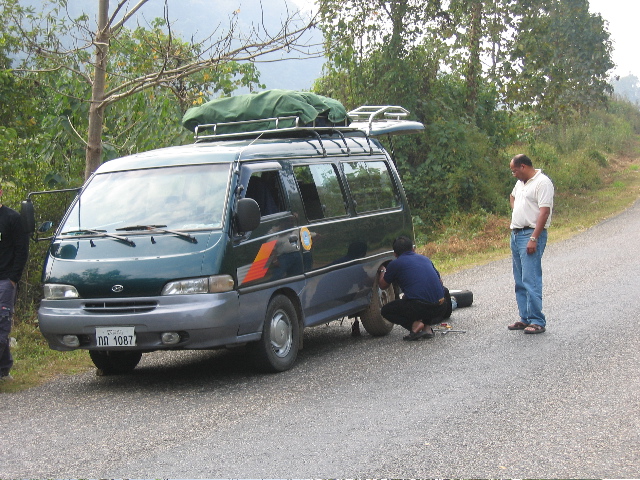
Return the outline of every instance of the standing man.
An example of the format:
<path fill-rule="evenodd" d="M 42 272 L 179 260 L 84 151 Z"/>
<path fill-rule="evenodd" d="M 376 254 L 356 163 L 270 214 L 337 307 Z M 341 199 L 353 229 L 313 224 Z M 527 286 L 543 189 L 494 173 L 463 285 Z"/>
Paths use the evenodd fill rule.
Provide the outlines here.
<path fill-rule="evenodd" d="M 413 242 L 407 236 L 400 236 L 393 241 L 393 248 L 396 259 L 380 270 L 379 283 L 380 288 L 387 289 L 391 283 L 396 282 L 404 294 L 403 298 L 392 301 L 382 307 L 381 313 L 384 318 L 393 323 L 400 325 L 409 331 L 403 340 L 417 340 L 424 337 L 431 338 L 435 335 L 431 326 L 441 322 L 445 315 L 447 310 L 444 287 L 438 272 L 429 258 L 414 252 Z"/>
<path fill-rule="evenodd" d="M 14 210 L 1 204 L 2 189 L 0 185 L 0 381 L 12 380 L 10 370 L 13 365 L 13 359 L 10 352 L 9 337 L 12 325 L 12 315 L 16 299 L 17 287 L 28 258 L 29 238 L 22 225 L 20 214 Z"/>
<path fill-rule="evenodd" d="M 550 179 L 538 169 L 534 169 L 531 161 L 526 155 L 521 154 L 515 156 L 510 163 L 510 168 L 517 181 L 510 195 L 510 202 L 512 210 L 511 231 L 511 249 L 516 298 L 520 316 L 520 320 L 508 326 L 508 330 L 522 330 L 527 334 L 543 333 L 546 328 L 546 318 L 542 311 L 542 270 L 541 261 L 547 241 L 547 229 L 551 220 L 553 205 L 554 187 Z"/>

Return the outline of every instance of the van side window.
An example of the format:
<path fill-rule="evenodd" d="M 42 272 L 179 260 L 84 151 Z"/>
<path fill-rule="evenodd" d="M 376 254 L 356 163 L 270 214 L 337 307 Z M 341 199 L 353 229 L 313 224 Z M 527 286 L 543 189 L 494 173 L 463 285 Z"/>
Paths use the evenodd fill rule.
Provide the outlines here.
<path fill-rule="evenodd" d="M 400 203 L 394 187 L 394 183 L 385 162 L 381 161 L 371 161 L 369 162 L 359 161 L 353 162 L 344 162 L 343 167 L 349 188 L 356 207 L 356 212 L 360 213 L 393 208 L 399 207 Z"/>
<path fill-rule="evenodd" d="M 308 220 L 315 220 L 346 215 L 346 204 L 335 167 L 333 164 L 317 164 L 313 165 L 308 165 L 294 166 L 294 173 L 302 199 L 305 212 Z"/>
<path fill-rule="evenodd" d="M 254 199 L 259 204 L 261 215 L 266 216 L 285 211 L 285 208 L 277 171 L 260 171 L 252 174 L 249 180 L 246 192 L 245 197 Z"/>

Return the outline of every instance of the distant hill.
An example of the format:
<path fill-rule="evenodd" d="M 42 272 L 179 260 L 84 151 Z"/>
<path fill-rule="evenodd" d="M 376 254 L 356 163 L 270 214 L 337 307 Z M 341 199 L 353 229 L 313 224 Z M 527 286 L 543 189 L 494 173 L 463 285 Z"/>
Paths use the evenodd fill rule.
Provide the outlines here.
<path fill-rule="evenodd" d="M 628 76 L 622 77 L 616 77 L 611 80 L 612 86 L 613 84 L 615 94 L 629 101 L 630 102 L 640 106 L 640 80 L 635 75 L 629 74 Z"/>

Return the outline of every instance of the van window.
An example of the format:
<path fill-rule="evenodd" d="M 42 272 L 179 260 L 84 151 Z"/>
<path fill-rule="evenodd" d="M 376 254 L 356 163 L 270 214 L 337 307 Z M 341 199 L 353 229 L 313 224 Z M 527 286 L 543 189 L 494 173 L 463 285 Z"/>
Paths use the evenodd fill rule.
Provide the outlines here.
<path fill-rule="evenodd" d="M 314 165 L 308 165 L 294 166 L 294 173 L 302 199 L 305 212 L 307 219 L 311 221 L 326 218 L 342 216 L 346 215 L 346 205 L 343 193 L 334 164 L 316 164 Z"/>
<path fill-rule="evenodd" d="M 355 204 L 356 212 L 360 213 L 393 208 L 399 207 L 400 203 L 389 171 L 385 162 L 381 161 L 373 161 L 369 162 L 359 161 L 353 162 L 344 162 L 343 167 L 349 189 Z"/>
<path fill-rule="evenodd" d="M 259 204 L 261 215 L 266 216 L 278 213 L 286 210 L 283 199 L 282 190 L 280 186 L 278 171 L 261 171 L 253 173 L 249 179 L 246 192 L 245 197 L 254 199 Z"/>
<path fill-rule="evenodd" d="M 229 175 L 229 164 L 213 164 L 158 168 L 114 172 L 96 175 L 84 189 L 81 198 L 74 206 L 62 228 L 62 233 L 86 229 L 101 230 L 114 233 L 117 229 L 143 225 L 161 225 L 170 229 L 201 229 L 220 228 L 223 220 L 223 209 Z"/>

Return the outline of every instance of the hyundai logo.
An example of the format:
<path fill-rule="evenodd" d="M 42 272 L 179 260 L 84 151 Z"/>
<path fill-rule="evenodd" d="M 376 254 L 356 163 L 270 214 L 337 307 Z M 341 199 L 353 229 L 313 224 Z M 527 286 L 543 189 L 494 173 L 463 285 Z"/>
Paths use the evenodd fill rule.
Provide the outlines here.
<path fill-rule="evenodd" d="M 118 293 L 123 291 L 124 289 L 125 288 L 121 285 L 114 285 L 111 289 L 113 292 Z"/>

